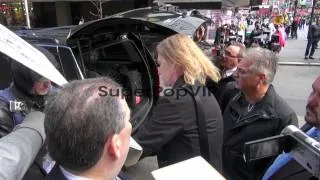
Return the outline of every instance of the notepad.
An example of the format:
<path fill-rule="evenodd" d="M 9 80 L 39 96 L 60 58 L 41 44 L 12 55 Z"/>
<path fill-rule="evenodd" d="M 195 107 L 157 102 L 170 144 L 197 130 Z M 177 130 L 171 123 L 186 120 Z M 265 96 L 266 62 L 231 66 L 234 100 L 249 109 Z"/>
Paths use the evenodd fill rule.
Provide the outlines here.
<path fill-rule="evenodd" d="M 181 180 L 179 179 L 188 180 L 206 179 L 221 180 L 225 180 L 225 178 L 216 170 L 205 160 L 202 157 L 198 156 L 172 165 L 161 168 L 151 172 L 152 176 L 157 180 Z"/>

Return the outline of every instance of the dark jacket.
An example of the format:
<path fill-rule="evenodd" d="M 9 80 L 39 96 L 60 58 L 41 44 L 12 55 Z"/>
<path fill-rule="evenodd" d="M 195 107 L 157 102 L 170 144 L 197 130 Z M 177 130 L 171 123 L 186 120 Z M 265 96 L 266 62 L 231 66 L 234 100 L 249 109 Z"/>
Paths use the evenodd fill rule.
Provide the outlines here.
<path fill-rule="evenodd" d="M 16 112 L 15 113 L 11 112 L 10 111 L 8 103 L 0 98 L 0 138 L 4 137 L 5 136 L 10 133 L 17 124 L 17 114 L 19 114 L 18 117 L 20 117 L 20 122 L 19 120 L 20 124 L 24 118 L 29 112 L 34 111 L 41 111 L 43 110 L 44 102 L 44 97 L 34 97 L 28 96 L 23 93 L 19 90 L 17 88 L 15 85 L 11 85 L 6 91 L 10 91 L 13 95 L 17 101 L 23 101 L 25 104 L 24 108 L 25 107 L 22 111 Z M 38 154 L 34 162 L 28 170 L 23 178 L 25 180 L 29 180 L 43 178 L 46 173 L 42 167 L 42 158 L 46 153 L 45 148 L 42 148 Z"/>
<path fill-rule="evenodd" d="M 229 76 L 229 77 L 224 78 L 219 81 L 216 92 L 215 91 L 215 96 L 220 106 L 222 113 L 223 113 L 228 104 L 232 99 L 235 96 L 239 93 L 239 89 L 237 87 L 236 89 L 235 80 L 233 76 Z"/>
<path fill-rule="evenodd" d="M 313 25 L 315 24 L 311 25 L 309 30 L 308 31 L 307 39 L 310 41 L 310 40 L 313 41 L 319 41 L 320 37 L 320 30 L 319 25 Z"/>
<path fill-rule="evenodd" d="M 24 119 L 25 115 L 32 111 L 43 111 L 45 102 L 45 96 L 40 96 L 32 95 L 31 92 L 34 83 L 42 77 L 37 73 L 31 70 L 18 62 L 13 61 L 11 65 L 12 79 L 13 81 L 11 85 L 8 89 L 16 101 L 24 102 L 25 106 L 24 106 L 23 110 L 19 111 L 21 115 L 22 119 L 19 123 Z M 14 118 L 16 113 L 10 112 L 10 107 L 7 101 L 5 99 L 7 98 L 0 97 L 0 138 L 1 138 L 11 132 L 18 123 L 14 120 L 17 120 Z M 46 173 L 42 166 L 43 157 L 46 153 L 46 149 L 42 148 L 38 154 L 34 162 L 29 169 L 25 175 L 23 179 L 25 180 L 42 179 Z M 49 52 L 41 47 L 34 46 L 39 50 L 51 61 L 53 65 L 57 66 L 56 61 L 53 55 Z"/>
<path fill-rule="evenodd" d="M 20 63 L 12 60 L 11 66 L 12 84 L 10 88 L 10 91 L 17 101 L 22 101 L 26 103 L 26 109 L 21 114 L 25 115 L 33 109 L 38 111 L 42 111 L 44 107 L 44 96 L 36 96 L 31 94 L 31 90 L 34 84 L 38 79 L 42 78 L 42 76 L 26 67 Z M 0 97 L 0 138 L 11 132 L 16 124 L 15 124 L 10 111 L 7 102 L 1 101 Z M 33 46 L 46 56 L 55 67 L 59 67 L 57 61 L 51 53 L 45 49 L 39 46 Z"/>
<path fill-rule="evenodd" d="M 272 85 L 270 85 L 269 89 L 261 101 L 256 104 L 250 112 L 248 112 L 248 103 L 245 99 L 242 93 L 239 93 L 229 104 L 224 113 L 224 149 L 223 153 L 224 171 L 225 176 L 236 180 L 240 179 L 248 180 L 261 178 L 265 170 L 272 161 L 273 158 L 267 158 L 246 164 L 243 159 L 243 146 L 245 142 L 265 138 L 271 136 L 277 135 L 288 125 L 292 124 L 297 126 L 298 122 L 296 114 L 289 106 L 275 91 Z"/>
<path fill-rule="evenodd" d="M 45 97 L 43 96 L 35 96 L 30 94 L 33 85 L 35 81 L 41 77 L 41 76 L 35 74 L 22 65 L 12 61 L 12 66 L 13 82 L 8 89 L 16 101 L 24 102 L 25 107 L 20 113 L 24 116 L 33 110 L 42 111 L 44 107 Z M 5 98 L 0 97 L 0 138 L 6 135 L 12 131 L 15 125 L 18 125 L 14 121 L 12 112 L 10 112 L 9 106 L 8 102 L 4 101 Z"/>
<path fill-rule="evenodd" d="M 47 180 L 68 180 L 64 175 L 59 167 L 59 165 L 55 165 L 53 169 L 51 171 L 44 179 Z M 121 180 L 130 180 L 130 178 L 125 174 L 126 173 L 120 172 L 118 176 Z"/>
<path fill-rule="evenodd" d="M 187 93 L 183 96 L 177 97 L 178 92 L 183 92 L 185 84 L 182 77 L 173 85 L 174 96 L 168 96 L 160 97 L 155 107 L 149 120 L 146 120 L 134 136 L 137 141 L 143 148 L 143 153 L 142 158 L 148 156 L 157 155 L 159 168 L 160 167 L 166 166 L 200 155 L 198 129 L 196 119 L 194 103 L 191 95 Z M 204 116 L 206 120 L 208 135 L 210 152 L 214 160 L 211 163 L 220 173 L 222 169 L 222 145 L 223 125 L 221 112 L 218 104 L 213 94 L 209 94 L 209 90 L 205 87 L 193 85 L 194 92 L 198 88 L 199 91 L 197 95 L 203 104 L 204 110 Z"/>

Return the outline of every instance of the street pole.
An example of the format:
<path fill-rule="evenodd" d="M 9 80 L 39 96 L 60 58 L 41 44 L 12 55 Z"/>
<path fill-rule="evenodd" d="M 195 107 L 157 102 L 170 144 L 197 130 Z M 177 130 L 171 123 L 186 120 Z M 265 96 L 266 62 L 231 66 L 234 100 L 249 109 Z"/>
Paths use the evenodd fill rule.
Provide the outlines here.
<path fill-rule="evenodd" d="M 28 1 L 26 0 L 24 0 L 24 4 L 26 16 L 26 20 L 27 26 L 30 30 L 31 27 L 30 18 L 29 14 Z"/>

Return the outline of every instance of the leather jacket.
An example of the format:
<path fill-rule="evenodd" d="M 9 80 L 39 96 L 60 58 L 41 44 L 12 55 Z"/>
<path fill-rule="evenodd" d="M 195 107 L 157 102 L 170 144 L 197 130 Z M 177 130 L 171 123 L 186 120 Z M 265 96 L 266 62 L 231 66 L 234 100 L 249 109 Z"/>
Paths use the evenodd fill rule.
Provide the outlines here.
<path fill-rule="evenodd" d="M 42 96 L 28 96 L 19 91 L 14 85 L 10 85 L 9 90 L 14 96 L 17 101 L 21 101 L 25 103 L 25 107 L 24 110 L 20 111 L 22 113 L 23 117 L 30 112 L 35 110 L 38 111 L 43 111 L 44 105 L 44 97 Z M 7 103 L 0 99 L 0 138 L 6 135 L 12 131 L 16 124 L 14 121 L 13 116 L 13 112 L 11 112 Z"/>

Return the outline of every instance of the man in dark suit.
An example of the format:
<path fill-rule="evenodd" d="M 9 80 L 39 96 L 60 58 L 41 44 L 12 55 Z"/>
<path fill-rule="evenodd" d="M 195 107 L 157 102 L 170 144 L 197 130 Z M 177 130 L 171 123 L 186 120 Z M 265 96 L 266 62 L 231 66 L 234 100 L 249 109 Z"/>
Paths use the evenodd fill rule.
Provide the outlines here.
<path fill-rule="evenodd" d="M 311 24 L 309 27 L 307 38 L 308 42 L 307 43 L 305 54 L 305 59 L 314 59 L 313 55 L 314 55 L 315 50 L 319 41 L 320 36 L 319 19 L 318 21 L 317 19 L 316 24 Z"/>
<path fill-rule="evenodd" d="M 312 179 L 316 179 L 298 163 L 294 160 L 290 154 L 281 154 L 268 169 L 264 175 L 263 180 L 269 180 L 278 179 L 289 180 Z M 306 107 L 305 121 L 307 122 L 301 129 L 309 136 L 316 139 L 320 138 L 320 133 L 319 129 L 320 125 L 320 75 L 314 82 L 312 86 L 312 91 L 309 96 Z M 312 127 L 308 127 L 309 124 Z"/>
<path fill-rule="evenodd" d="M 124 178 L 117 176 L 121 169 L 126 159 L 129 148 L 129 141 L 132 127 L 129 121 L 130 117 L 130 110 L 125 100 L 119 96 L 109 95 L 107 90 L 115 91 L 121 89 L 120 85 L 108 78 L 104 77 L 103 78 L 87 79 L 79 81 L 74 81 L 68 84 L 58 91 L 57 94 L 49 99 L 45 112 L 45 121 L 44 123 L 49 152 L 52 158 L 57 164 L 45 179 L 64 180 L 87 179 L 105 179 L 110 180 Z"/>
<path fill-rule="evenodd" d="M 235 80 L 233 76 L 232 76 L 235 71 L 236 71 L 238 63 L 239 63 L 243 55 L 244 49 L 245 51 L 245 47 L 243 44 L 239 43 L 235 43 L 228 46 L 225 51 L 224 57 L 220 64 L 221 72 L 222 79 L 218 82 L 217 88 L 215 94 L 215 96 L 220 106 L 222 113 L 223 113 L 227 105 L 230 101 L 239 91 L 239 90 L 235 85 Z"/>

